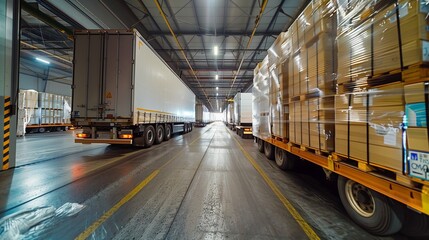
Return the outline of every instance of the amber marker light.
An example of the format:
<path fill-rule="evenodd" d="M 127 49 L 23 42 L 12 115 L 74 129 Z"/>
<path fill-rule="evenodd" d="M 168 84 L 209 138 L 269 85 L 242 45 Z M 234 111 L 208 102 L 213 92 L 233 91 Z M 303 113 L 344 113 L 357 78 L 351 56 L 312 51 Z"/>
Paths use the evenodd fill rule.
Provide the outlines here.
<path fill-rule="evenodd" d="M 132 134 L 121 134 L 120 133 L 119 138 L 124 139 L 132 139 Z"/>
<path fill-rule="evenodd" d="M 82 138 L 89 138 L 90 135 L 86 133 L 79 133 L 75 135 L 77 136 L 75 137 Z"/>

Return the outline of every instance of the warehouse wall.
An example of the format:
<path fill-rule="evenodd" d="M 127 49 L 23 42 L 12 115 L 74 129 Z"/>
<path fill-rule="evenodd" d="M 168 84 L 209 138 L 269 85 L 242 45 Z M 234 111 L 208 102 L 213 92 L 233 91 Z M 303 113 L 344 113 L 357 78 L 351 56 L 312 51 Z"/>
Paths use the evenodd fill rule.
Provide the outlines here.
<path fill-rule="evenodd" d="M 19 88 L 22 89 L 28 90 L 29 89 L 35 90 L 39 92 L 46 92 L 60 95 L 69 96 L 72 94 L 71 87 L 69 84 L 62 83 L 50 81 L 46 81 L 40 78 L 22 73 L 20 73 L 20 81 Z"/>

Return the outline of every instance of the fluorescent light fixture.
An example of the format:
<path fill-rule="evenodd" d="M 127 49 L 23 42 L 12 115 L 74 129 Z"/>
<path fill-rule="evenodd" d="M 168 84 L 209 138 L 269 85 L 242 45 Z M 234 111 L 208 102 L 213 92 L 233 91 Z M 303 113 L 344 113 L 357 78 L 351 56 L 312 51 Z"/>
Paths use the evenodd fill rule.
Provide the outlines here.
<path fill-rule="evenodd" d="M 218 55 L 218 53 L 219 49 L 217 45 L 215 46 L 214 47 L 214 55 Z"/>
<path fill-rule="evenodd" d="M 36 57 L 36 60 L 46 64 L 50 64 L 50 62 L 44 59 L 43 59 Z"/>
<path fill-rule="evenodd" d="M 216 90 L 220 89 L 218 88 L 220 87 L 216 87 Z"/>
<path fill-rule="evenodd" d="M 218 96 L 218 93 L 216 93 L 216 96 Z"/>
<path fill-rule="evenodd" d="M 215 76 L 216 81 L 217 80 L 218 80 L 219 77 L 217 73 Z"/>

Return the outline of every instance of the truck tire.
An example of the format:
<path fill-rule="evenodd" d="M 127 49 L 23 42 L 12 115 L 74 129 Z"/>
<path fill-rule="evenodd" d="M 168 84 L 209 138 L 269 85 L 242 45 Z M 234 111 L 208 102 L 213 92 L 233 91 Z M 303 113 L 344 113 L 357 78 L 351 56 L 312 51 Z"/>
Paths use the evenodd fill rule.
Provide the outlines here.
<path fill-rule="evenodd" d="M 38 132 L 41 133 L 43 133 L 47 130 L 45 128 L 41 127 L 42 128 L 38 128 Z"/>
<path fill-rule="evenodd" d="M 426 215 L 422 213 L 419 213 L 413 210 L 406 208 L 405 211 L 405 215 L 403 223 L 403 226 L 401 230 L 401 233 L 410 237 L 418 238 L 427 239 L 429 238 L 429 216 Z"/>
<path fill-rule="evenodd" d="M 293 169 L 295 161 L 293 155 L 282 149 L 277 147 L 275 147 L 275 161 L 278 167 L 283 170 L 289 170 Z"/>
<path fill-rule="evenodd" d="M 159 144 L 163 141 L 164 137 L 164 127 L 162 125 L 158 125 L 156 129 L 155 142 L 153 143 L 158 144 Z"/>
<path fill-rule="evenodd" d="M 155 130 L 153 126 L 150 125 L 145 128 L 143 135 L 145 146 L 145 147 L 149 148 L 150 147 L 154 144 L 155 138 Z"/>
<path fill-rule="evenodd" d="M 165 128 L 164 141 L 168 141 L 171 137 L 171 127 L 168 123 L 167 125 L 166 123 Z"/>
<path fill-rule="evenodd" d="M 264 141 L 262 139 L 258 138 L 257 137 L 257 142 L 258 150 L 259 152 L 264 153 Z"/>
<path fill-rule="evenodd" d="M 185 122 L 184 126 L 184 130 L 183 133 L 188 133 L 188 126 Z"/>
<path fill-rule="evenodd" d="M 270 160 L 274 160 L 275 150 L 273 145 L 267 142 L 265 142 L 264 145 L 264 152 L 266 157 Z"/>
<path fill-rule="evenodd" d="M 369 232 L 376 235 L 391 235 L 402 229 L 402 214 L 393 208 L 388 198 L 354 181 L 339 175 L 338 180 L 338 188 L 340 199 L 348 214 L 352 219 L 356 223 Z"/>

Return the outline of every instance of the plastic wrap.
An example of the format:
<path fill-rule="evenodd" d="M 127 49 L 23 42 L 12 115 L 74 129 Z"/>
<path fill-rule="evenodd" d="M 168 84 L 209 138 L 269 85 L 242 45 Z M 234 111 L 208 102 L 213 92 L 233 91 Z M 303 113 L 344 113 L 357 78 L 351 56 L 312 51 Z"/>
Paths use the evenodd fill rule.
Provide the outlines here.
<path fill-rule="evenodd" d="M 70 217 L 79 213 L 86 206 L 76 203 L 66 203 L 58 208 L 52 206 L 36 208 L 34 209 L 22 211 L 0 219 L 0 240 L 4 240 L 23 239 L 29 231 L 30 229 L 35 227 L 44 223 L 48 225 L 47 220 L 51 220 L 50 224 L 55 224 L 55 222 L 65 217 Z"/>
<path fill-rule="evenodd" d="M 269 61 L 267 55 L 261 63 L 260 62 L 254 72 L 254 82 L 252 92 L 253 95 L 252 100 L 252 130 L 254 135 L 262 138 L 266 138 L 271 136 L 271 130 L 269 118 L 270 100 L 269 102 L 270 86 L 270 79 L 268 67 Z"/>
<path fill-rule="evenodd" d="M 17 132 L 17 136 L 24 136 L 26 131 L 27 124 L 31 124 L 37 120 L 36 116 L 38 104 L 38 92 L 34 90 L 20 90 L 19 94 L 18 95 L 18 111 Z"/>
<path fill-rule="evenodd" d="M 427 25 L 427 15 L 429 12 L 429 7 L 426 0 L 412 0 L 390 1 L 377 1 L 373 0 L 359 1 L 349 1 L 337 0 L 338 8 L 338 24 L 337 41 L 339 62 L 343 63 L 338 67 L 338 83 L 341 84 L 358 80 L 364 78 L 375 79 L 381 75 L 392 74 L 413 65 L 429 61 L 429 55 L 425 52 L 429 49 Z"/>
<path fill-rule="evenodd" d="M 423 0 L 382 1 L 376 0 L 328 0 L 326 1 L 312 1 L 291 26 L 286 34 L 281 34 L 267 53 L 269 59 L 270 87 L 269 94 L 265 92 L 263 81 L 266 71 L 263 63 L 259 64 L 254 83 L 258 99 L 270 98 L 269 106 L 258 104 L 258 116 L 265 116 L 268 109 L 271 128 L 270 137 L 285 136 L 288 141 L 299 146 L 324 151 L 397 173 L 404 173 L 429 181 L 429 133 L 427 124 L 429 117 L 429 81 L 429 69 L 425 64 L 429 59 L 429 39 L 428 22 L 429 4 Z M 287 75 L 286 88 L 281 86 L 286 82 L 279 79 L 280 72 Z M 280 54 L 279 45 L 281 41 L 289 50 Z M 281 117 L 288 114 L 288 120 L 280 121 Z M 280 60 L 288 66 L 279 67 Z M 280 129 L 288 129 L 281 133 Z"/>

